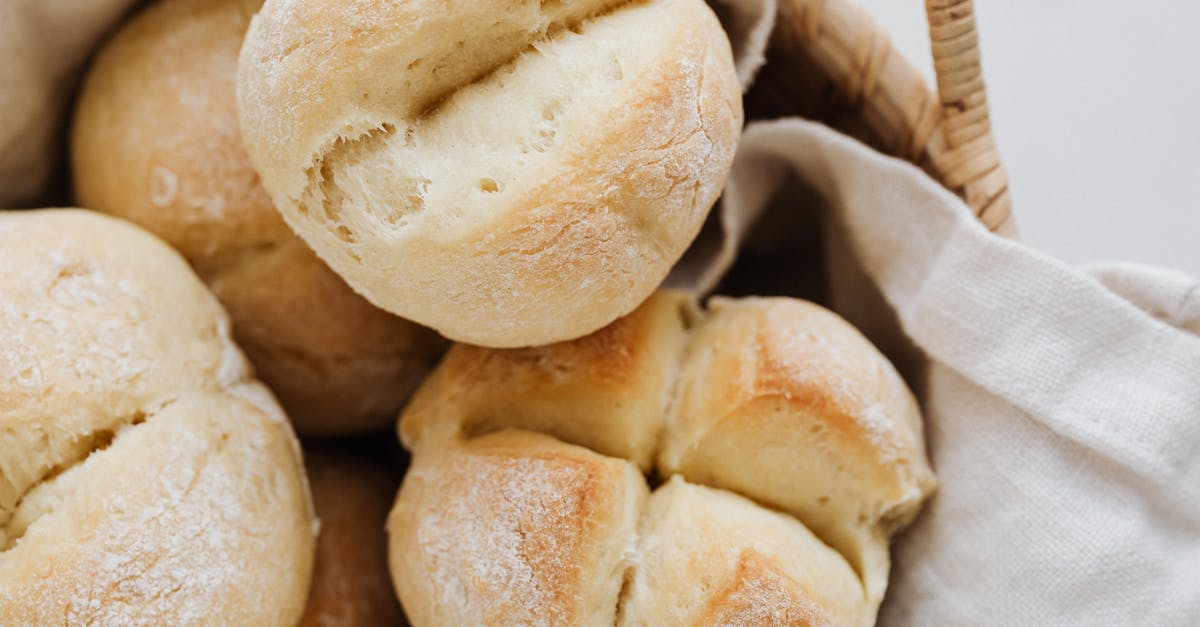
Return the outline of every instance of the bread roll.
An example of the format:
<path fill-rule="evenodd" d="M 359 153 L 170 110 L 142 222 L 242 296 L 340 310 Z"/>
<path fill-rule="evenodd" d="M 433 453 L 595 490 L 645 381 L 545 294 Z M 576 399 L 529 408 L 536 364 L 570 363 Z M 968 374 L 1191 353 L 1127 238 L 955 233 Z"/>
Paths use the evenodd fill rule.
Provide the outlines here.
<path fill-rule="evenodd" d="M 706 318 L 692 330 L 691 348 L 682 368 L 673 409 L 669 415 L 658 466 L 664 474 L 681 474 L 694 481 L 735 491 L 772 507 L 793 513 L 846 558 L 862 576 L 872 597 L 882 597 L 889 571 L 888 539 L 894 530 L 912 520 L 935 481 L 925 460 L 920 411 L 898 373 L 859 332 L 834 313 L 811 303 L 785 298 L 713 299 Z"/>
<path fill-rule="evenodd" d="M 633 464 L 527 431 L 499 431 L 465 442 L 419 448 L 388 521 L 393 580 L 408 618 L 415 625 L 578 625 L 611 626 L 616 622 L 617 599 L 633 547 L 637 518 L 648 489 Z"/>
<path fill-rule="evenodd" d="M 239 62 L 238 100 L 242 132 L 251 158 L 282 215 L 325 261 L 367 298 L 384 309 L 435 328 L 448 337 L 478 345 L 508 347 L 538 345 L 582 336 L 631 311 L 652 292 L 694 237 L 724 184 L 742 121 L 741 96 L 726 35 L 703 0 L 652 0 L 634 3 L 599 0 L 468 3 L 307 0 L 268 0 L 250 28 Z"/>
<path fill-rule="evenodd" d="M 235 624 L 288 624 L 300 617 L 311 574 L 315 526 L 296 439 L 270 393 L 250 376 L 242 356 L 231 341 L 225 313 L 176 252 L 140 229 L 113 219 L 74 209 L 0 213 L 0 348 L 0 408 L 0 624 L 190 624 L 220 622 Z"/>
<path fill-rule="evenodd" d="M 639 531 L 625 567 L 623 592 L 607 597 L 623 624 L 870 624 L 887 587 L 889 536 L 912 517 L 936 484 L 926 459 L 919 413 L 910 393 L 887 360 L 841 318 L 813 304 L 784 298 L 714 299 L 708 313 L 701 313 L 681 293 L 659 292 L 633 313 L 586 338 L 539 348 L 502 350 L 455 346 L 422 386 L 400 421 L 401 440 L 414 451 L 414 462 L 389 521 L 392 567 L 402 604 L 424 604 L 424 613 L 410 616 L 416 625 L 436 624 L 468 605 L 518 597 L 548 613 L 570 611 L 561 599 L 534 597 L 508 583 L 483 577 L 409 584 L 431 563 L 482 563 L 480 573 L 504 561 L 508 573 L 524 561 L 476 547 L 468 556 L 463 547 L 496 520 L 493 507 L 478 501 L 489 490 L 502 495 L 517 512 L 534 509 L 520 488 L 531 483 L 528 474 L 476 468 L 446 452 L 481 446 L 493 433 L 505 434 L 507 468 L 517 468 L 529 458 L 561 462 L 566 451 L 588 446 L 600 459 L 640 466 L 650 477 L 670 479 L 638 505 Z M 572 541 L 542 537 L 543 532 L 526 527 L 522 542 L 570 546 Z M 593 496 L 562 489 L 557 498 L 582 509 Z M 469 473 L 471 490 L 445 484 L 461 473 Z M 438 548 L 418 529 L 437 527 Z M 572 482 L 595 476 L 592 471 L 575 467 Z M 449 519 L 441 513 L 460 508 L 466 513 Z M 521 622 L 514 615 L 500 614 L 501 623 Z M 623 535 L 609 541 L 628 544 Z M 529 563 L 539 556 L 520 554 Z"/>
<path fill-rule="evenodd" d="M 343 434 L 387 426 L 441 351 L 443 343 L 432 332 L 373 307 L 355 293 L 290 232 L 260 184 L 240 142 L 236 110 L 236 62 L 243 35 L 261 0 L 160 0 L 132 19 L 104 46 L 88 74 L 78 105 L 71 139 L 75 187 L 81 205 L 128 219 L 152 231 L 180 250 L 231 313 L 235 337 L 261 377 L 277 395 L 298 430 L 307 434 Z"/>
<path fill-rule="evenodd" d="M 305 446 L 305 465 L 320 526 L 312 583 L 305 612 L 299 623 L 300 627 L 391 627 L 404 624 L 402 612 L 393 589 L 387 563 L 387 540 L 384 527 L 389 508 L 399 483 L 400 471 L 379 460 L 345 448 L 335 448 L 329 445 Z"/>
<path fill-rule="evenodd" d="M 450 429 L 453 437 L 461 430 L 467 437 L 507 428 L 516 428 L 543 433 L 586 446 L 605 455 L 630 459 L 645 472 L 653 468 L 655 451 L 661 432 L 661 418 L 666 412 L 678 363 L 685 341 L 685 325 L 696 312 L 692 301 L 680 293 L 655 292 L 641 307 L 594 333 L 574 341 L 523 349 L 497 350 L 456 343 L 406 409 L 400 428 L 402 441 L 412 451 L 421 446 L 420 439 L 427 430 Z"/>

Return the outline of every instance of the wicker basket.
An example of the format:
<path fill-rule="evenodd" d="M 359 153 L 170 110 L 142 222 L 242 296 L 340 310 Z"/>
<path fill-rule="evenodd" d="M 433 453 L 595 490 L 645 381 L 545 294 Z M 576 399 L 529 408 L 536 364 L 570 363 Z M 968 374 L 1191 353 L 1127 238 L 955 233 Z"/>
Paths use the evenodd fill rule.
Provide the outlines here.
<path fill-rule="evenodd" d="M 1016 236 L 1007 179 L 991 130 L 972 0 L 925 0 L 938 92 L 933 95 L 922 75 L 892 48 L 888 37 L 864 9 L 848 0 L 780 0 L 778 22 L 770 43 L 767 62 L 748 97 L 747 106 L 752 118 L 797 115 L 819 120 L 882 151 L 918 164 L 939 182 L 962 197 L 991 231 L 1008 236 Z"/>

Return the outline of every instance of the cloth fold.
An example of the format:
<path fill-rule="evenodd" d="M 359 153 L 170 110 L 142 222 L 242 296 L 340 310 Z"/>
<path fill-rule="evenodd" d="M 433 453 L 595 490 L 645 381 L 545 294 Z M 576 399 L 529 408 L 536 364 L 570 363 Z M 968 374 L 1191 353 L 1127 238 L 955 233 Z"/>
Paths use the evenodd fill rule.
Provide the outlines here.
<path fill-rule="evenodd" d="M 816 194 L 825 223 L 828 288 L 833 306 L 881 345 L 909 353 L 895 356 L 923 402 L 930 452 L 943 486 L 916 523 L 897 542 L 891 586 L 880 624 L 1190 625 L 1200 618 L 1200 336 L 1200 299 L 1195 280 L 1177 273 L 1122 263 L 1079 270 L 1016 242 L 987 233 L 964 204 L 912 165 L 877 153 L 816 123 L 781 120 L 748 126 L 721 206 L 722 223 L 740 225 L 726 232 L 725 248 L 736 249 L 750 226 L 782 219 L 771 199 L 794 192 L 788 185 L 797 178 Z M 718 276 L 730 265 L 726 257 L 711 257 L 703 275 Z"/>
<path fill-rule="evenodd" d="M 81 66 L 99 39 L 125 11 L 134 4 L 134 0 L 6 0 L 0 3 L 0 111 L 5 112 L 0 119 L 0 207 L 36 204 L 42 199 L 46 183 L 59 152 L 65 105 L 75 85 Z"/>

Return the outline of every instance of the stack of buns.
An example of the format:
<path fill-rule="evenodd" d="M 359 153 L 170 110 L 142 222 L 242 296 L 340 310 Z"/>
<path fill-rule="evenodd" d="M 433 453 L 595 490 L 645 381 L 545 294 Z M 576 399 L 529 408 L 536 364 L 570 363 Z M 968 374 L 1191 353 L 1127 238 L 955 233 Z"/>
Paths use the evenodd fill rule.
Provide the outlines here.
<path fill-rule="evenodd" d="M 890 536 L 912 519 L 933 488 L 917 405 L 894 368 L 853 327 L 820 306 L 787 298 L 712 299 L 705 311 L 687 294 L 655 290 L 696 235 L 723 187 L 743 121 L 740 88 L 727 37 L 704 0 L 511 0 L 501 3 L 363 0 L 150 0 L 98 48 L 79 93 L 69 137 L 73 197 L 83 208 L 0 212 L 0 588 L 0 624 L 477 625 L 872 624 L 887 586 Z"/>
<path fill-rule="evenodd" d="M 925 459 L 920 412 L 900 377 L 883 356 L 840 317 L 816 305 L 787 298 L 714 299 L 703 314 L 682 293 L 660 292 L 628 316 L 583 339 L 536 348 L 501 350 L 456 344 L 418 392 L 400 420 L 400 436 L 414 456 L 388 523 L 393 580 L 409 618 L 417 625 L 474 624 L 585 624 L 871 624 L 887 584 L 889 536 L 913 517 L 936 483 Z"/>

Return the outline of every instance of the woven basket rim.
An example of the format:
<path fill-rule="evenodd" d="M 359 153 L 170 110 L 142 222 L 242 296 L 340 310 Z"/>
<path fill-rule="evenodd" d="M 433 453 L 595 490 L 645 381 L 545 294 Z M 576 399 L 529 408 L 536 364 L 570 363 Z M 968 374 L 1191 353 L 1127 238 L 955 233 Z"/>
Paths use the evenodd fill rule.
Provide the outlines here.
<path fill-rule="evenodd" d="M 967 203 L 987 228 L 999 234 L 1016 237 L 1007 177 L 991 127 L 972 0 L 925 0 L 937 89 L 933 90 L 922 73 L 892 46 L 887 32 L 854 0 L 780 0 L 776 28 L 771 45 L 776 64 L 790 56 L 803 55 L 808 63 L 816 66 L 835 89 L 834 96 L 857 116 L 878 149 L 917 164 Z"/>

